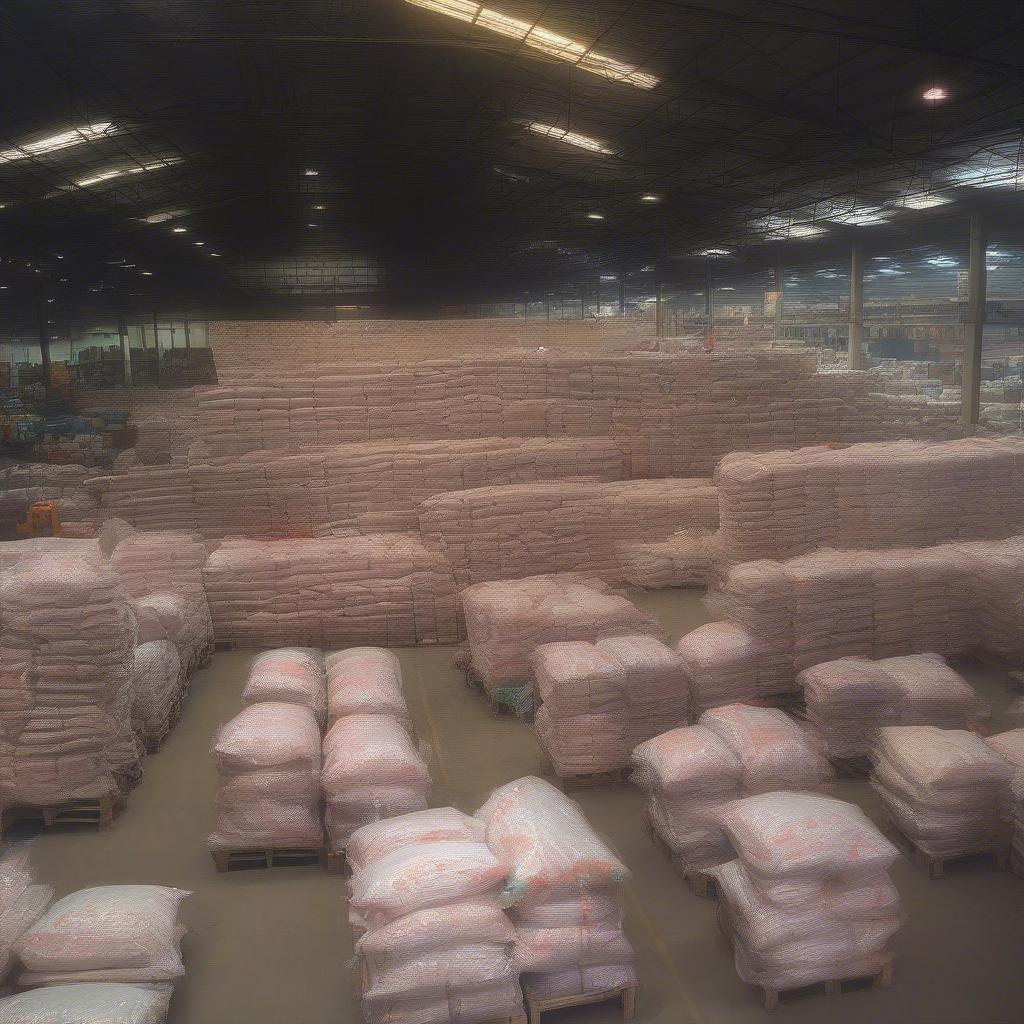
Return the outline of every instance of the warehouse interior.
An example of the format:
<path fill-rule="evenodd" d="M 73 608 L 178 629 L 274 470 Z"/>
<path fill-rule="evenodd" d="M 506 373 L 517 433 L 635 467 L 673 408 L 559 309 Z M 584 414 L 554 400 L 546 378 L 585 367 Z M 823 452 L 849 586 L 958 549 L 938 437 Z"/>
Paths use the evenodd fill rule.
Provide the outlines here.
<path fill-rule="evenodd" d="M 771 1014 L 799 1023 L 1006 1024 L 1022 1019 L 1024 920 L 1024 72 L 1024 24 L 1011 4 L 625 0 L 221 0 L 11 0 L 0 8 L 0 80 L 9 98 L 0 138 L 0 1024 L 488 1024 L 635 1021 L 751 1024 Z"/>

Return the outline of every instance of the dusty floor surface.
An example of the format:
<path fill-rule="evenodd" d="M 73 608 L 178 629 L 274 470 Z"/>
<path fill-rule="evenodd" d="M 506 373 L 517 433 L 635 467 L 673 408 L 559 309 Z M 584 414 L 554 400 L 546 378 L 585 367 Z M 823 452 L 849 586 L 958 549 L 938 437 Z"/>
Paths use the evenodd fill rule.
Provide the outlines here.
<path fill-rule="evenodd" d="M 203 842 L 214 821 L 215 775 L 208 753 L 216 728 L 236 713 L 251 651 L 216 654 L 211 665 L 196 675 L 183 717 L 161 751 L 146 761 L 144 782 L 132 793 L 127 811 L 107 832 L 44 834 L 37 843 L 36 862 L 41 880 L 56 885 L 59 896 L 84 886 L 122 882 L 160 883 L 194 891 L 184 913 L 191 930 L 186 942 L 187 978 L 179 984 L 170 1013 L 173 1024 L 348 1024 L 360 1020 L 351 985 L 352 948 L 346 918 L 345 881 L 314 867 L 217 874 Z M 895 939 L 896 969 L 891 991 L 855 991 L 832 1000 L 818 994 L 787 1003 L 776 1014 L 788 1024 L 869 1024 L 1016 1024 L 1024 1019 L 1024 881 L 995 870 L 990 860 L 978 859 L 951 865 L 944 880 L 930 881 L 908 861 L 897 862 L 893 873 L 908 920 Z M 641 794 L 626 784 L 573 795 L 634 872 L 627 890 L 627 932 L 638 950 L 641 986 L 637 1019 L 668 1024 L 744 1024 L 766 1020 L 754 990 L 738 979 L 727 944 L 715 925 L 715 903 L 695 897 L 643 831 Z M 400 649 L 407 695 L 419 734 L 433 744 L 434 803 L 473 812 L 495 785 L 541 770 L 541 754 L 528 727 L 515 719 L 492 717 L 481 696 L 466 688 L 452 664 L 452 648 Z M 638 596 L 638 602 L 657 614 L 673 640 L 711 617 L 695 591 L 663 591 Z M 1005 713 L 1009 702 L 1001 673 L 969 665 L 964 671 L 996 708 L 995 731 L 1022 724 Z M 551 1021 L 615 1021 L 613 1008 L 597 1006 L 551 1014 Z M 866 782 L 844 782 L 839 792 L 877 817 L 878 806 Z"/>

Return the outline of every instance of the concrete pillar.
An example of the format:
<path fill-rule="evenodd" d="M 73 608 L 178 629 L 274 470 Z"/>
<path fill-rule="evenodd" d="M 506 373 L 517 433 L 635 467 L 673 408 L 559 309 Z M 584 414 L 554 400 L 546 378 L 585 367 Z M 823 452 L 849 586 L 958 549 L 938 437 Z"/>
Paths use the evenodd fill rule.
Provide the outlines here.
<path fill-rule="evenodd" d="M 774 280 L 776 295 L 776 300 L 774 314 L 774 340 L 777 344 L 782 339 L 784 280 L 785 268 L 780 254 L 776 263 Z"/>
<path fill-rule="evenodd" d="M 46 307 L 44 306 L 40 315 L 39 342 L 44 384 L 48 387 L 52 386 L 52 368 L 50 348 L 50 335 L 47 320 Z"/>
<path fill-rule="evenodd" d="M 849 341 L 848 345 L 850 370 L 863 370 L 865 363 L 863 341 L 863 293 L 864 263 L 863 246 L 860 241 L 854 241 L 851 248 L 850 304 L 849 323 Z"/>
<path fill-rule="evenodd" d="M 962 406 L 961 417 L 963 426 L 969 430 L 979 422 L 982 349 L 987 280 L 986 255 L 987 242 L 986 229 L 982 213 L 976 211 L 971 215 L 970 229 L 968 280 L 968 296 L 965 328 L 962 383 Z"/>
<path fill-rule="evenodd" d="M 659 281 L 656 286 L 656 336 L 660 338 L 665 336 L 664 283 Z"/>
<path fill-rule="evenodd" d="M 132 374 L 130 350 L 130 343 L 127 334 L 127 326 L 124 317 L 119 315 L 118 318 L 118 328 L 120 345 L 123 365 L 123 384 L 129 387 L 132 383 Z"/>

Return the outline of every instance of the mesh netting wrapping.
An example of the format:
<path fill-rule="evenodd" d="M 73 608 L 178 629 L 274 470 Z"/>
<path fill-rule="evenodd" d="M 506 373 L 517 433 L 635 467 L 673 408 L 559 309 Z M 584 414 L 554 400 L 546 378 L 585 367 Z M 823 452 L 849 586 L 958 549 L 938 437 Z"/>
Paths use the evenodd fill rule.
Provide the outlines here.
<path fill-rule="evenodd" d="M 649 636 L 624 636 L 605 639 L 593 644 L 583 641 L 544 644 L 535 650 L 532 658 L 536 693 L 541 702 L 535 721 L 541 744 L 560 776 L 609 771 L 626 767 L 631 749 L 648 738 L 689 721 L 689 682 L 679 656 L 659 640 Z"/>
<path fill-rule="evenodd" d="M 0 999 L 0 1024 L 68 1024 L 73 1021 L 83 1024 L 165 1024 L 172 990 L 169 985 L 143 985 L 91 982 L 39 988 Z"/>
<path fill-rule="evenodd" d="M 172 981 L 184 974 L 180 943 L 185 930 L 178 920 L 180 904 L 191 894 L 176 889 L 150 885 L 115 885 L 80 890 L 57 901 L 15 944 L 15 952 L 25 969 L 17 983 L 27 987 L 74 982 L 152 983 Z"/>
<path fill-rule="evenodd" d="M 0 790 L 0 803 L 40 805 L 106 795 L 116 788 L 114 774 L 136 770 L 142 753 L 131 724 L 131 674 L 136 637 L 135 622 L 126 593 L 118 579 L 102 562 L 80 556 L 44 555 L 24 559 L 0 577 Z"/>
<path fill-rule="evenodd" d="M 320 801 L 321 742 L 319 725 L 311 711 L 299 705 L 276 702 L 248 705 L 219 731 L 212 750 L 218 774 L 217 825 L 207 842 L 212 850 L 235 850 L 277 848 L 320 849 L 323 840 Z"/>
<path fill-rule="evenodd" d="M 1015 772 L 1013 766 L 978 735 L 965 730 L 947 730 L 929 726 L 899 726 L 880 729 L 871 781 L 894 825 L 929 855 L 952 856 L 989 850 L 1005 844 L 1011 836 L 1011 785 Z"/>
<path fill-rule="evenodd" d="M 131 678 L 133 698 L 132 716 L 138 730 L 147 736 L 159 737 L 167 723 L 173 709 L 182 696 L 184 683 L 184 675 L 177 649 L 170 640 L 154 640 L 137 645 L 134 651 Z"/>
<path fill-rule="evenodd" d="M 31 843 L 21 842 L 6 847 L 0 857 L 0 980 L 6 978 L 12 966 L 14 944 L 42 915 L 53 898 L 54 890 L 50 886 L 35 884 L 31 864 Z"/>
<path fill-rule="evenodd" d="M 1011 788 L 1013 807 L 1013 828 L 1011 854 L 1014 870 L 1019 874 L 1024 874 L 1024 727 L 990 737 L 987 741 L 990 747 L 1009 762 L 1016 769 Z"/>
<path fill-rule="evenodd" d="M 328 721 L 332 723 L 338 719 L 353 714 L 389 714 L 405 724 L 409 724 L 409 714 L 402 686 L 401 663 L 395 654 L 382 648 L 360 647 L 327 654 Z"/>
<path fill-rule="evenodd" d="M 670 587 L 699 587 L 707 584 L 712 568 L 712 554 L 708 543 L 714 532 L 709 529 L 692 528 L 675 532 L 666 539 L 650 541 L 621 541 L 615 545 L 623 581 L 632 585 L 648 589 L 660 589 Z"/>
<path fill-rule="evenodd" d="M 629 871 L 593 830 L 578 805 L 550 784 L 534 777 L 526 777 L 495 790 L 475 816 L 485 824 L 487 845 L 508 870 L 509 913 L 519 934 L 517 955 L 526 991 L 539 997 L 559 997 L 600 992 L 635 982 L 633 949 L 622 932 L 622 885 Z"/>
<path fill-rule="evenodd" d="M 744 981 L 773 989 L 798 987 L 819 981 L 877 973 L 889 957 L 885 944 L 900 926 L 899 897 L 886 872 L 899 853 L 856 806 L 818 795 L 781 791 L 752 796 L 727 804 L 721 811 L 722 824 L 739 858 L 708 870 L 717 883 L 732 935 L 737 970 Z"/>
<path fill-rule="evenodd" d="M 323 653 L 311 648 L 288 647 L 262 652 L 253 658 L 242 694 L 242 704 L 247 705 L 268 702 L 279 702 L 299 705 L 308 709 L 320 725 L 324 724 L 326 713 L 326 683 Z"/>

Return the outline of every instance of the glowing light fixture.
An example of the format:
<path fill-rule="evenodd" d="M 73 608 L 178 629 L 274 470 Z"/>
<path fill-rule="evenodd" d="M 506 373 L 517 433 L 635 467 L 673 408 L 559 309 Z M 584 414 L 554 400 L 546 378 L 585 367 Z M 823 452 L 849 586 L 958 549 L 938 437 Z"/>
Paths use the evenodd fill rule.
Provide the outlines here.
<path fill-rule="evenodd" d="M 314 177 L 319 176 L 319 171 L 311 168 L 307 168 L 304 172 L 304 176 L 310 177 Z"/>
<path fill-rule="evenodd" d="M 200 241 L 195 241 L 193 244 L 197 246 L 204 246 L 206 242 Z"/>
<path fill-rule="evenodd" d="M 723 248 L 707 248 L 693 253 L 697 256 L 715 258 L 724 257 L 732 255 L 732 250 Z"/>
<path fill-rule="evenodd" d="M 33 142 L 23 144 L 0 152 L 0 163 L 7 163 L 38 156 L 43 156 L 103 137 L 114 127 L 109 121 L 68 130 Z"/>
<path fill-rule="evenodd" d="M 186 210 L 176 210 L 164 212 L 156 213 L 142 219 L 147 223 L 152 224 L 157 224 L 176 219 L 184 216 L 190 211 Z"/>
<path fill-rule="evenodd" d="M 188 229 L 185 227 L 177 226 L 172 229 L 173 233 L 186 233 Z"/>
<path fill-rule="evenodd" d="M 929 102 L 940 102 L 948 99 L 949 95 L 948 91 L 944 88 L 939 86 L 934 86 L 925 90 L 922 94 L 922 99 Z"/>
<path fill-rule="evenodd" d="M 146 270 L 139 272 L 144 276 L 153 276 L 153 272 Z"/>
<path fill-rule="evenodd" d="M 134 175 L 166 168 L 180 163 L 181 159 L 169 159 L 148 164 L 109 169 L 86 178 L 77 180 L 73 183 L 79 187 L 87 187 L 127 175 Z"/>
<path fill-rule="evenodd" d="M 566 61 L 585 71 L 646 90 L 652 89 L 660 83 L 657 77 L 594 50 L 582 43 L 561 35 L 534 23 L 518 19 L 484 7 L 470 0 L 406 0 L 413 5 L 472 24 L 516 40 L 549 56 Z"/>
<path fill-rule="evenodd" d="M 313 207 L 313 209 L 319 211 L 323 211 L 327 208 L 322 204 L 318 204 Z"/>
<path fill-rule="evenodd" d="M 661 201 L 661 197 L 654 194 L 646 193 L 648 194 L 641 195 L 639 201 L 645 203 L 657 203 Z"/>
<path fill-rule="evenodd" d="M 919 210 L 929 209 L 952 202 L 950 198 L 933 194 L 923 194 L 914 196 L 908 196 L 893 204 L 902 209 Z"/>
<path fill-rule="evenodd" d="M 599 213 L 592 212 L 587 214 L 587 219 L 598 221 L 603 221 L 605 218 L 603 214 Z"/>
<path fill-rule="evenodd" d="M 538 122 L 532 122 L 527 125 L 528 129 L 535 133 L 588 151 L 605 155 L 614 155 L 614 151 L 598 140 L 564 128 L 549 125 Z"/>

